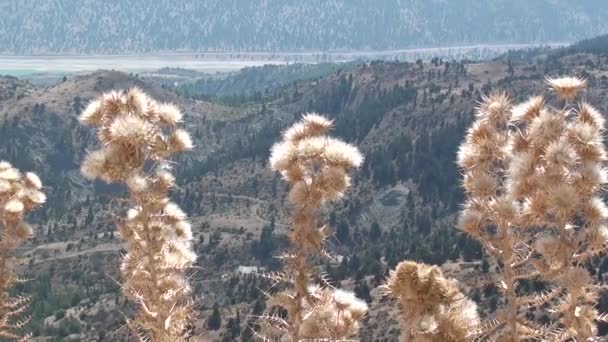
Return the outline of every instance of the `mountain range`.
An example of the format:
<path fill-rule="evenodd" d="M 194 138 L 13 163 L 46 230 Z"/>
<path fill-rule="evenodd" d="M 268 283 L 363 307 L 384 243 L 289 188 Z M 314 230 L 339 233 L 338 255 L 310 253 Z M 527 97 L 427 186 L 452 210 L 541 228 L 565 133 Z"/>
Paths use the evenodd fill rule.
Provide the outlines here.
<path fill-rule="evenodd" d="M 148 53 L 172 51 L 228 51 L 235 52 L 259 51 L 380 50 L 457 45 L 560 42 L 577 40 L 608 32 L 608 23 L 604 20 L 608 14 L 608 2 L 600 0 L 571 1 L 567 0 L 451 0 L 316 0 L 302 1 L 280 0 L 182 0 L 178 6 L 172 0 L 122 0 L 108 1 L 86 0 L 5 0 L 0 2 L 0 53 L 15 54 L 71 54 Z"/>

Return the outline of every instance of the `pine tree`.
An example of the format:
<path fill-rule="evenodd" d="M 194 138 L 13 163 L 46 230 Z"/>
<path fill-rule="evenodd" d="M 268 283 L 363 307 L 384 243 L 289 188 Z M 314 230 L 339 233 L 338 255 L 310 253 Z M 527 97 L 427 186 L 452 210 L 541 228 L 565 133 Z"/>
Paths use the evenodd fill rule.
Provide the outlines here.
<path fill-rule="evenodd" d="M 217 303 L 215 303 L 213 307 L 213 309 L 212 313 L 207 322 L 207 326 L 209 330 L 217 330 L 221 328 L 221 315 L 219 311 L 219 307 Z"/>

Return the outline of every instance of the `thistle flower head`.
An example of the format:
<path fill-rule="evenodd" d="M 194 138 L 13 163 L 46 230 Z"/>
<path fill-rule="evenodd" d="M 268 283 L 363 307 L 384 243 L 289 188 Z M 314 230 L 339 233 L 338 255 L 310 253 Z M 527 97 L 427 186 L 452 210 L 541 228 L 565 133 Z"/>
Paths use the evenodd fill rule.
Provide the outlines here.
<path fill-rule="evenodd" d="M 147 109 L 147 105 L 148 99 L 146 94 L 142 90 L 137 87 L 133 87 L 126 91 L 125 100 L 126 110 L 132 114 L 140 115 Z"/>
<path fill-rule="evenodd" d="M 479 317 L 474 303 L 464 297 L 457 288 L 454 280 L 445 278 L 440 269 L 435 266 L 430 266 L 410 261 L 403 261 L 391 272 L 383 287 L 388 295 L 400 301 L 402 306 L 402 318 L 406 336 L 414 336 L 421 335 L 428 336 L 429 340 L 456 341 L 464 340 L 466 336 L 476 329 L 479 324 Z"/>
<path fill-rule="evenodd" d="M 141 193 L 147 190 L 148 188 L 148 179 L 140 174 L 138 173 L 133 173 L 126 181 L 126 183 L 130 191 L 134 193 Z"/>
<path fill-rule="evenodd" d="M 297 201 L 291 203 L 302 203 L 306 201 L 304 196 L 313 195 L 322 195 L 321 199 L 332 200 L 341 196 L 351 182 L 346 171 L 360 166 L 363 161 L 363 157 L 357 148 L 340 140 L 323 135 L 331 126 L 331 121 L 315 114 L 307 114 L 283 135 L 285 141 L 275 144 L 271 149 L 269 164 L 273 170 L 280 172 L 285 179 L 294 185 L 290 197 Z M 315 183 L 318 189 L 313 191 L 305 190 L 313 179 L 319 180 Z"/>
<path fill-rule="evenodd" d="M 525 123 L 530 123 L 534 118 L 538 117 L 545 104 L 544 98 L 541 96 L 534 96 L 527 101 L 517 105 L 511 108 L 511 114 L 510 121 L 514 123 L 522 122 Z"/>
<path fill-rule="evenodd" d="M 327 140 L 324 150 L 323 155 L 328 164 L 340 167 L 347 169 L 360 167 L 364 159 L 362 155 L 356 147 L 337 139 L 331 138 Z"/>
<path fill-rule="evenodd" d="M 21 173 L 16 169 L 11 167 L 3 170 L 0 170 L 0 178 L 1 180 L 12 181 L 16 181 L 20 179 L 21 177 Z"/>
<path fill-rule="evenodd" d="M 24 206 L 23 202 L 17 199 L 12 199 L 10 200 L 4 204 L 4 211 L 10 214 L 21 214 L 24 210 Z"/>
<path fill-rule="evenodd" d="M 496 92 L 484 97 L 479 105 L 477 112 L 477 116 L 481 119 L 479 120 L 485 121 L 493 125 L 496 125 L 507 121 L 507 117 L 511 102 L 509 96 L 504 92 Z"/>
<path fill-rule="evenodd" d="M 576 157 L 575 152 L 570 144 L 564 139 L 558 139 L 560 140 L 553 141 L 545 148 L 545 152 L 544 157 L 548 164 L 554 167 L 568 167 L 573 165 L 576 161 Z"/>
<path fill-rule="evenodd" d="M 477 235 L 481 233 L 484 223 L 485 218 L 483 212 L 475 208 L 465 208 L 460 214 L 458 221 L 458 228 L 467 233 L 471 235 Z"/>
<path fill-rule="evenodd" d="M 164 214 L 169 220 L 174 221 L 180 221 L 186 219 L 186 214 L 174 203 L 170 203 L 165 204 L 164 210 Z"/>
<path fill-rule="evenodd" d="M 300 338 L 312 339 L 323 338 L 328 338 L 333 340 L 347 337 L 355 335 L 359 328 L 359 321 L 365 317 L 368 309 L 366 303 L 358 299 L 350 292 L 338 289 L 334 290 L 326 287 L 321 287 L 315 285 L 308 286 L 307 290 L 311 297 L 315 298 L 315 303 L 306 305 L 304 309 L 303 320 L 300 326 L 299 331 Z"/>
<path fill-rule="evenodd" d="M 101 99 L 95 99 L 88 104 L 86 108 L 82 111 L 79 117 L 80 122 L 85 125 L 99 125 L 103 117 L 104 111 L 103 106 L 102 108 L 103 103 Z"/>
<path fill-rule="evenodd" d="M 12 164 L 7 161 L 3 160 L 0 160 L 0 171 L 3 171 L 12 168 Z"/>
<path fill-rule="evenodd" d="M 159 104 L 157 108 L 160 122 L 166 125 L 170 126 L 174 126 L 182 121 L 182 113 L 175 105 L 167 103 Z"/>
<path fill-rule="evenodd" d="M 16 226 L 15 231 L 15 235 L 21 240 L 25 240 L 32 236 L 33 234 L 33 229 L 30 225 L 25 222 L 21 222 Z"/>
<path fill-rule="evenodd" d="M 600 112 L 587 102 L 581 102 L 578 107 L 577 113 L 578 115 L 578 119 L 582 122 L 586 123 L 598 129 L 599 130 L 603 130 L 605 126 L 605 120 Z"/>
<path fill-rule="evenodd" d="M 302 116 L 301 121 L 295 124 L 283 133 L 284 141 L 289 141 L 296 144 L 300 139 L 326 135 L 333 126 L 333 122 L 315 113 L 308 113 Z"/>
<path fill-rule="evenodd" d="M 495 193 L 499 186 L 498 179 L 494 175 L 487 173 L 476 173 L 470 175 L 465 178 L 464 185 L 465 190 L 469 193 L 482 197 L 487 197 L 495 195 Z"/>
<path fill-rule="evenodd" d="M 105 149 L 101 149 L 88 154 L 85 159 L 81 165 L 81 173 L 86 179 L 93 180 L 100 177 L 104 172 L 104 168 L 107 158 L 107 154 Z"/>
<path fill-rule="evenodd" d="M 608 208 L 604 202 L 600 197 L 595 196 L 586 200 L 582 205 L 582 210 L 581 208 L 582 215 L 587 223 L 591 225 L 600 225 L 608 220 Z"/>
<path fill-rule="evenodd" d="M 192 141 L 188 132 L 182 129 L 178 129 L 173 132 L 170 138 L 170 142 L 169 144 L 174 150 L 179 152 L 184 151 L 190 150 L 194 147 Z"/>
<path fill-rule="evenodd" d="M 563 112 L 554 112 L 546 110 L 542 110 L 538 117 L 533 119 L 529 127 L 529 135 L 532 142 L 539 146 L 544 146 L 549 143 L 560 138 L 563 132 L 565 116 Z"/>
<path fill-rule="evenodd" d="M 113 141 L 123 142 L 136 145 L 145 143 L 151 131 L 149 123 L 139 117 L 132 115 L 127 115 L 125 116 L 120 116 L 115 119 L 109 127 L 109 135 L 110 141 L 102 141 L 105 143 L 109 143 Z"/>
<path fill-rule="evenodd" d="M 25 175 L 25 182 L 26 186 L 34 189 L 39 190 L 42 188 L 42 183 L 40 179 L 36 174 L 31 172 L 27 172 Z"/>
<path fill-rule="evenodd" d="M 546 82 L 553 91 L 561 98 L 565 100 L 570 100 L 577 96 L 586 86 L 586 80 L 575 77 L 563 77 L 555 78 L 547 77 Z"/>

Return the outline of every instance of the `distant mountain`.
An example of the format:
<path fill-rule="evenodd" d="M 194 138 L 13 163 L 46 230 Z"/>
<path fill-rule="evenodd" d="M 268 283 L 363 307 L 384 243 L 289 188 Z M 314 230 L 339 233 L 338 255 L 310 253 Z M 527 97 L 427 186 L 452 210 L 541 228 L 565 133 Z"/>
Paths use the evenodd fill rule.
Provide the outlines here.
<path fill-rule="evenodd" d="M 603 0 L 483 0 L 374 0 L 313 0 L 301 1 L 279 0 L 153 0 L 119 0 L 109 1 L 87 0 L 2 0 L 0 4 L 0 52 L 19 54 L 67 53 L 125 53 L 175 51 L 286 51 L 346 49 L 392 49 L 412 47 L 499 43 L 528 43 L 558 41 L 573 41 L 608 32 L 608 2 Z"/>
<path fill-rule="evenodd" d="M 583 40 L 576 43 L 571 46 L 569 50 L 571 52 L 578 52 L 601 53 L 608 53 L 608 34 Z"/>

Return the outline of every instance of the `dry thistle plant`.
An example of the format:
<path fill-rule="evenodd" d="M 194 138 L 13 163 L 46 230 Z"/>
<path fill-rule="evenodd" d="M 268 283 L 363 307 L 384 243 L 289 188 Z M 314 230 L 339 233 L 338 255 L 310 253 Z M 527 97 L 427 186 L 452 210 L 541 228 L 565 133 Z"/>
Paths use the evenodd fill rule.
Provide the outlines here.
<path fill-rule="evenodd" d="M 385 293 L 399 301 L 401 307 L 402 323 L 402 337 L 404 341 L 413 342 L 427 342 L 435 341 L 456 342 L 472 340 L 479 328 L 480 323 L 476 304 L 464 296 L 458 288 L 456 280 L 446 278 L 437 266 L 431 266 L 410 261 L 403 261 L 392 270 L 386 282 L 382 287 Z"/>
<path fill-rule="evenodd" d="M 288 287 L 283 291 L 269 296 L 268 307 L 282 307 L 287 313 L 286 318 L 272 314 L 264 317 L 266 322 L 275 330 L 282 340 L 296 341 L 307 340 L 341 340 L 357 334 L 360 321 L 365 317 L 367 310 L 366 303 L 358 299 L 351 293 L 332 288 L 321 279 L 322 286 L 312 285 L 316 278 L 322 278 L 317 275 L 314 266 L 314 259 L 327 255 L 325 248 L 325 241 L 330 228 L 320 222 L 318 211 L 323 203 L 340 198 L 349 186 L 351 180 L 346 171 L 360 166 L 364 158 L 356 148 L 344 142 L 327 136 L 332 126 L 332 122 L 316 114 L 305 114 L 301 121 L 295 124 L 283 134 L 283 141 L 274 145 L 271 152 L 270 163 L 273 170 L 280 172 L 283 178 L 290 184 L 289 201 L 292 207 L 292 229 L 289 235 L 291 242 L 290 252 L 283 256 L 284 264 L 284 271 L 271 277 L 276 281 Z"/>
<path fill-rule="evenodd" d="M 478 240 L 500 268 L 497 278 L 497 287 L 504 294 L 505 304 L 485 330 L 485 336 L 505 341 L 517 341 L 533 338 L 562 341 L 573 338 L 579 341 L 584 341 L 598 334 L 595 321 L 602 318 L 595 309 L 599 288 L 585 267 L 590 260 L 606 250 L 608 209 L 600 196 L 601 187 L 606 181 L 606 172 L 603 165 L 606 159 L 602 135 L 605 123 L 602 115 L 588 103 L 582 102 L 573 107 L 571 103 L 585 86 L 585 81 L 576 78 L 547 79 L 548 84 L 564 105 L 560 108 L 547 105 L 543 97 L 536 96 L 521 104 L 512 107 L 507 94 L 494 94 L 483 99 L 478 110 L 477 119 L 469 130 L 459 153 L 458 162 L 464 173 L 463 185 L 468 198 L 459 221 L 459 228 Z M 525 313 L 531 307 L 550 307 L 553 323 L 544 327 L 525 317 Z M 522 293 L 518 287 L 518 282 L 525 279 L 543 282 L 547 290 L 542 293 Z"/>
<path fill-rule="evenodd" d="M 27 310 L 30 298 L 26 296 L 11 296 L 9 290 L 13 285 L 22 281 L 15 274 L 13 268 L 14 259 L 13 252 L 34 233 L 32 227 L 24 221 L 24 216 L 44 203 L 47 197 L 41 192 L 42 184 L 37 175 L 29 172 L 23 175 L 7 161 L 0 161 L 0 290 L 0 341 L 5 339 L 25 341 L 29 340 L 29 336 L 21 336 L 20 331 L 30 319 L 18 317 Z"/>
<path fill-rule="evenodd" d="M 103 146 L 100 150 L 89 153 L 81 167 L 82 175 L 91 180 L 100 179 L 108 183 L 125 183 L 129 191 L 129 202 L 132 207 L 118 223 L 120 234 L 127 242 L 127 252 L 121 266 L 123 278 L 123 291 L 128 298 L 139 304 L 137 316 L 128 322 L 129 326 L 144 339 L 172 342 L 183 340 L 192 312 L 189 300 L 190 287 L 185 273 L 197 258 L 191 247 L 192 233 L 184 212 L 168 199 L 168 190 L 175 185 L 175 179 L 170 172 L 168 157 L 174 154 L 192 149 L 192 142 L 187 132 L 178 127 L 182 116 L 178 108 L 171 104 L 159 104 L 135 87 L 127 91 L 112 91 L 93 101 L 82 113 L 80 119 L 81 123 L 98 128 L 98 137 Z"/>

